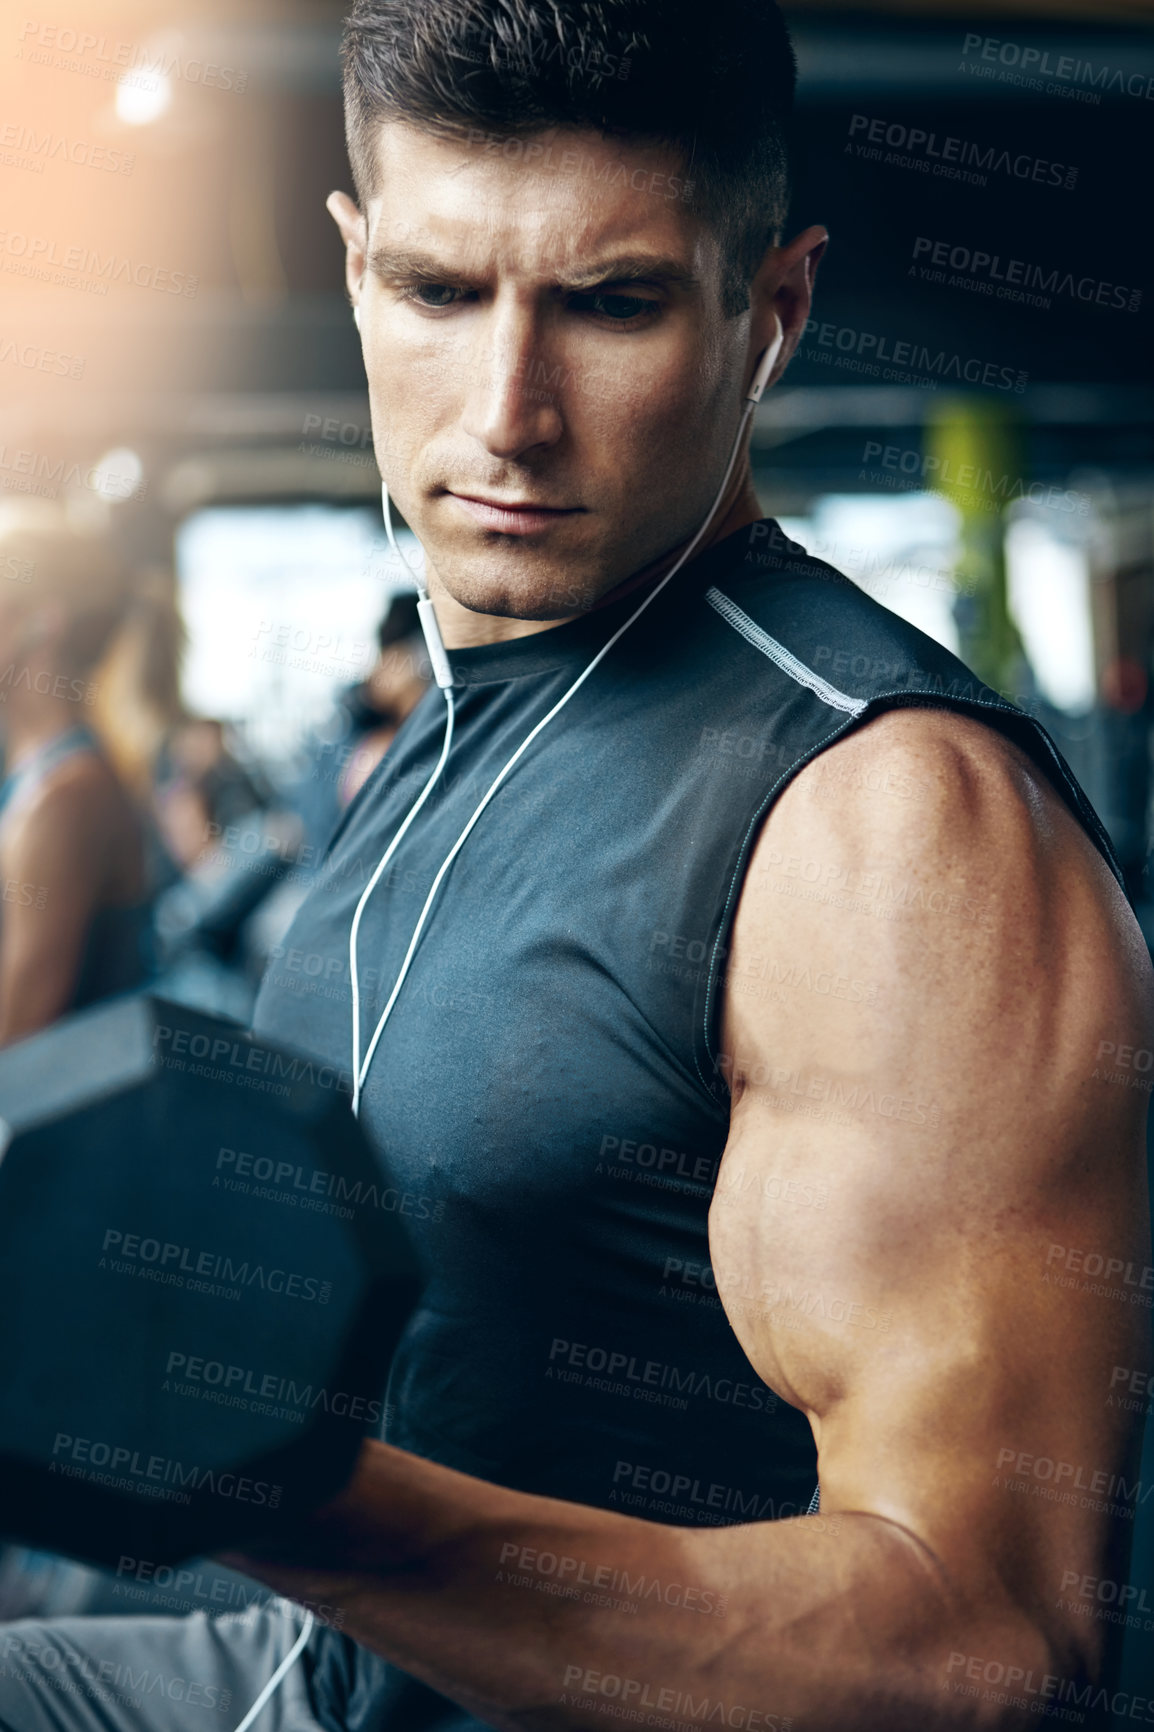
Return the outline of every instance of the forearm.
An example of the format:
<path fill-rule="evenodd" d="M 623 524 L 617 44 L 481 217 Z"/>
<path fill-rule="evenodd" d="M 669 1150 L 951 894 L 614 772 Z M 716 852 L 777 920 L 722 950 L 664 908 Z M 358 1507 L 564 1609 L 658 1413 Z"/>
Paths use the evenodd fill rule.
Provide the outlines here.
<path fill-rule="evenodd" d="M 775 1732 L 787 1722 L 803 1722 L 809 1732 L 915 1732 L 952 1723 L 951 1706 L 972 1717 L 975 1703 L 948 1694 L 948 1656 L 965 1645 L 965 1613 L 947 1599 L 939 1570 L 915 1540 L 881 1518 L 857 1513 L 721 1529 L 679 1529 L 495 1487 L 375 1443 L 367 1447 L 351 1487 L 298 1537 L 290 1562 L 268 1555 L 232 1560 L 289 1597 L 324 1601 L 341 1609 L 343 1631 L 493 1724 L 509 1728 L 604 1727 L 606 1717 L 633 1708 L 676 1722 L 696 1719 L 706 1699 L 705 1722 Z M 1000 1651 L 1017 1660 L 1021 1633 L 1006 1629 Z"/>

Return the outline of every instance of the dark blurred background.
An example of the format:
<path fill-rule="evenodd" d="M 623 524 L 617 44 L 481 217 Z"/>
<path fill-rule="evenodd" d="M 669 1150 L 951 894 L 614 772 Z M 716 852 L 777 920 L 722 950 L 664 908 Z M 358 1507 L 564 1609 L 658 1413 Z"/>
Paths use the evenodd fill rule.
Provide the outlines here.
<path fill-rule="evenodd" d="M 1148 198 L 1154 59 L 1147 4 L 830 6 L 792 1 L 802 83 L 794 227 L 819 219 L 832 228 L 813 327 L 784 384 L 762 405 L 755 435 L 756 477 L 766 509 L 882 599 L 961 651 L 988 680 L 1047 715 L 1116 839 L 1134 895 L 1146 901 L 1151 571 L 1152 384 Z M 0 349 L 0 507 L 41 500 L 105 532 L 153 585 L 171 585 L 186 627 L 181 700 L 189 711 L 225 722 L 231 751 L 279 781 L 299 769 L 338 692 L 370 669 L 383 602 L 398 579 L 383 553 L 364 378 L 324 194 L 348 184 L 338 86 L 339 5 L 101 4 L 12 20 L 0 41 L 3 345 Z M 78 260 L 64 284 L 43 278 Z"/>
<path fill-rule="evenodd" d="M 0 527 L 31 512 L 97 538 L 125 565 L 140 603 L 87 713 L 145 811 L 152 850 L 157 956 L 166 990 L 243 1019 L 333 823 L 421 689 L 424 671 L 402 577 L 384 546 L 363 371 L 324 195 L 348 187 L 338 80 L 339 3 L 71 0 L 58 10 L 9 13 L 0 30 Z M 1150 210 L 1154 92 L 1152 7 L 1137 2 L 833 4 L 787 0 L 801 67 L 795 230 L 820 220 L 832 230 L 812 327 L 784 382 L 758 410 L 754 470 L 763 505 L 806 545 L 952 648 L 1051 727 L 1113 835 L 1148 939 L 1154 938 L 1151 790 L 1154 642 L 1154 459 Z M 1130 1635 L 1127 1685 L 1154 1697 L 1154 1639 Z M 1140 1513 L 1134 1578 L 1154 1605 L 1154 1525 Z M 1154 1454 L 1148 1449 L 1142 1488 L 1154 1490 Z"/>

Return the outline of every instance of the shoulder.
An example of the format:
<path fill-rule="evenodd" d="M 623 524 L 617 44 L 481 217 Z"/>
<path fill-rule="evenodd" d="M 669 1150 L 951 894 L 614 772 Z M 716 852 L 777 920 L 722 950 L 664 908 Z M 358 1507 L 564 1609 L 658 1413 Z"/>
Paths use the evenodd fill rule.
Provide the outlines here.
<path fill-rule="evenodd" d="M 953 653 L 871 595 L 861 585 L 788 539 L 774 521 L 754 523 L 729 539 L 727 557 L 702 595 L 728 648 L 728 671 L 756 684 L 766 681 L 797 698 L 804 687 L 813 730 L 865 710 L 871 702 L 909 692 L 972 703 L 1005 705 L 1001 695 L 983 684 Z M 944 574 L 922 567 L 896 571 L 892 569 L 877 576 L 946 585 Z"/>
<path fill-rule="evenodd" d="M 805 767 L 782 797 L 774 820 L 781 829 L 800 825 L 851 846 L 875 845 L 949 851 L 952 858 L 995 835 L 1023 844 L 1045 821 L 1052 826 L 1068 815 L 1063 802 L 1027 754 L 996 728 L 959 711 L 923 705 L 886 711 L 844 736 Z M 1070 817 L 1070 834 L 1081 834 L 1081 827 Z"/>
<path fill-rule="evenodd" d="M 735 916 L 725 984 L 719 1065 L 730 1087 L 731 1112 L 804 1110 L 818 1121 L 805 1134 L 846 1123 L 845 1137 L 884 1140 L 894 1129 L 881 1106 L 840 1119 L 827 1104 L 833 1084 L 907 1106 L 913 1122 L 937 1126 L 971 1154 L 974 1176 L 1006 1163 L 1018 1193 L 1070 1177 L 1079 1207 L 1093 1208 L 1084 1184 L 1091 1150 L 1117 1147 L 1130 1177 L 1145 1171 L 1146 1076 L 1113 1062 L 1154 1051 L 1154 977 L 1139 927 L 1105 861 L 1041 772 L 1013 744 L 968 718 L 919 710 L 882 716 L 828 751 L 790 784 L 757 840 Z"/>
<path fill-rule="evenodd" d="M 101 871 L 108 846 L 134 823 L 124 791 L 109 766 L 97 752 L 83 752 L 71 757 L 50 773 L 12 815 L 4 848 L 5 857 L 26 873 L 31 871 L 58 877 L 62 864 L 69 874 Z"/>
<path fill-rule="evenodd" d="M 996 727 L 951 708 L 920 705 L 886 711 L 848 733 L 819 755 L 796 777 L 781 799 L 772 821 L 780 830 L 801 827 L 844 847 L 879 847 L 894 852 L 913 850 L 930 861 L 941 854 L 955 861 L 997 842 L 1009 849 L 1001 864 L 1037 865 L 1042 855 L 1070 851 L 1098 864 L 1106 878 L 1114 881 L 1103 859 L 1046 775 L 1026 752 Z"/>
<path fill-rule="evenodd" d="M 945 953 L 997 974 L 1030 955 L 1038 987 L 1053 991 L 1063 967 L 1112 991 L 1123 980 L 1140 996 L 1148 990 L 1149 960 L 1136 922 L 1104 857 L 1049 780 L 1023 750 L 994 728 L 952 710 L 921 707 L 887 712 L 851 732 L 814 759 L 792 782 L 769 813 L 750 858 L 736 919 L 749 930 L 780 922 L 785 909 L 792 924 L 830 919 L 856 934 L 860 948 L 901 953 L 908 969 L 927 978 Z"/>
<path fill-rule="evenodd" d="M 78 752 L 60 764 L 42 782 L 30 811 L 43 821 L 56 825 L 86 827 L 112 822 L 119 817 L 125 800 L 123 788 L 108 762 L 97 750 Z"/>
<path fill-rule="evenodd" d="M 866 622 L 883 631 L 890 627 L 896 635 L 922 640 L 924 635 L 871 596 L 864 588 L 833 566 L 807 552 L 800 544 L 790 540 L 773 520 L 752 523 L 725 543 L 728 557 L 719 564 L 705 593 L 710 605 L 722 613 L 720 601 L 727 598 L 759 623 L 805 623 L 814 610 L 832 624 L 843 621 L 859 630 Z"/>

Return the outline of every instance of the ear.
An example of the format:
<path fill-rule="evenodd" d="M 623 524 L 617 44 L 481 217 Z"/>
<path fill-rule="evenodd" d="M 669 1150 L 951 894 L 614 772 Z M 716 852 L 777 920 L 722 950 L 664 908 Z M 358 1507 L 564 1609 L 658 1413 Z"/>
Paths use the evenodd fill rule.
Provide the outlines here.
<path fill-rule="evenodd" d="M 360 298 L 362 282 L 366 266 L 367 232 L 365 218 L 351 198 L 344 192 L 332 192 L 326 201 L 326 208 L 336 224 L 346 248 L 345 272 L 346 284 L 355 314 Z"/>
<path fill-rule="evenodd" d="M 787 245 L 769 248 L 751 284 L 750 363 L 781 333 L 781 346 L 768 382 L 771 386 L 781 377 L 798 345 L 811 311 L 813 289 L 818 265 L 828 245 L 829 235 L 823 227 L 815 225 L 805 230 Z"/>

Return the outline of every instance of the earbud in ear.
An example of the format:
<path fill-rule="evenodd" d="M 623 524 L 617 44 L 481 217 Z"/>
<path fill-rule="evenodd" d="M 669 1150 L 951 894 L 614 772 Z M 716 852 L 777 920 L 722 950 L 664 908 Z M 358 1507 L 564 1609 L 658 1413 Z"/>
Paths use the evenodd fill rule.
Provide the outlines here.
<path fill-rule="evenodd" d="M 784 333 L 780 320 L 775 319 L 776 327 L 776 335 L 760 356 L 754 376 L 747 394 L 746 400 L 755 403 L 760 401 L 783 345 Z"/>
<path fill-rule="evenodd" d="M 355 305 L 352 309 L 352 314 L 354 322 L 359 332 L 361 330 L 360 307 Z"/>

